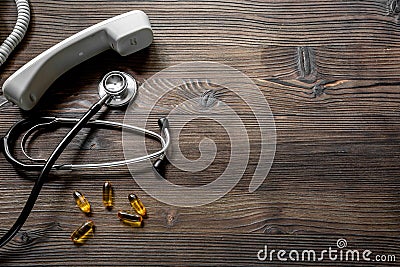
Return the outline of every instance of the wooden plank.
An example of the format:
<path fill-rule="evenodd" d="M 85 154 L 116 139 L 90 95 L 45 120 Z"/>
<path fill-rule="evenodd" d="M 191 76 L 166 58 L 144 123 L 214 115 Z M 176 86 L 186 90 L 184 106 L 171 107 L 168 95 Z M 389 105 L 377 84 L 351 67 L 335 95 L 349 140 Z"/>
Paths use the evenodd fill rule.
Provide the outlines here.
<path fill-rule="evenodd" d="M 372 79 L 377 80 L 384 79 L 398 80 L 398 66 L 399 50 L 397 48 L 383 45 L 379 46 L 361 45 L 327 45 L 314 47 L 310 46 L 287 47 L 277 46 L 266 46 L 261 53 L 262 66 L 263 64 L 269 72 L 264 74 L 271 78 L 288 79 L 296 79 L 313 82 L 319 79 L 326 80 L 361 79 Z"/>
<path fill-rule="evenodd" d="M 237 46 L 252 46 L 277 44 L 282 45 L 317 45 L 352 43 L 364 44 L 366 42 L 379 45 L 392 45 L 397 46 L 398 40 L 397 34 L 398 12 L 394 1 L 379 0 L 357 1 L 321 1 L 312 1 L 248 1 L 171 1 L 166 5 L 164 1 L 142 1 L 138 2 L 124 1 L 87 1 L 79 5 L 74 5 L 75 1 L 32 1 L 33 10 L 40 10 L 35 17 L 37 23 L 41 23 L 41 27 L 37 29 L 39 35 L 44 37 L 48 35 L 48 29 L 63 34 L 71 34 L 76 28 L 82 29 L 89 25 L 127 10 L 136 9 L 141 9 L 150 14 L 157 38 L 160 42 L 179 45 L 184 44 L 198 44 L 209 45 L 210 43 Z"/>
<path fill-rule="evenodd" d="M 90 60 L 77 68 L 63 80 L 75 85 L 74 80 L 78 81 L 80 87 L 85 86 L 85 82 L 96 83 L 101 76 L 109 70 L 121 68 L 133 71 L 137 79 L 142 81 L 165 68 L 185 62 L 194 61 L 213 61 L 233 67 L 241 71 L 253 79 L 268 80 L 274 79 L 287 80 L 292 80 L 296 79 L 305 82 L 303 86 L 310 87 L 319 86 L 325 83 L 344 82 L 341 80 L 375 80 L 368 83 L 372 83 L 384 79 L 386 84 L 396 86 L 398 79 L 398 63 L 400 59 L 400 49 L 388 46 L 359 46 L 355 45 L 339 46 L 298 47 L 267 46 L 259 48 L 247 48 L 233 47 L 223 48 L 225 53 L 221 53 L 221 46 L 213 45 L 206 47 L 199 45 L 193 45 L 191 49 L 178 49 L 174 46 L 155 43 L 148 50 L 126 57 L 120 57 L 114 52 L 108 51 Z M 20 60 L 10 68 L 6 68 L 0 78 L 2 82 L 15 71 L 18 67 L 23 65 L 26 61 Z M 43 48 L 30 49 L 33 54 L 22 58 L 29 58 L 43 51 Z M 92 69 L 93 65 L 99 65 L 99 73 L 93 73 Z M 306 49 L 310 54 L 303 60 L 302 50 Z"/>
<path fill-rule="evenodd" d="M 396 266 L 393 262 L 346 261 L 343 255 L 344 260 L 340 261 L 340 251 L 332 254 L 337 256 L 337 261 L 330 261 L 328 254 L 324 254 L 324 261 L 302 261 L 301 254 L 303 250 L 315 250 L 319 258 L 323 249 L 336 248 L 337 236 L 301 235 L 277 235 L 247 234 L 243 235 L 215 233 L 211 236 L 185 232 L 172 234 L 164 232 L 144 233 L 139 230 L 132 229 L 116 232 L 118 238 L 110 236 L 112 228 L 107 230 L 99 226 L 95 237 L 88 241 L 85 246 L 72 246 L 66 241 L 58 241 L 67 238 L 59 231 L 70 226 L 65 225 L 57 225 L 51 227 L 45 226 L 39 230 L 26 233 L 25 237 L 17 241 L 1 254 L 0 263 L 5 265 L 9 262 L 15 262 L 14 266 L 25 265 L 29 266 L 38 265 L 76 266 L 80 265 L 89 266 L 134 265 L 159 266 L 183 265 L 208 266 L 230 266 L 234 265 L 257 266 L 264 266 L 273 262 L 274 266 L 286 266 L 290 263 L 306 266 L 330 266 L 335 265 L 358 266 L 368 264 L 377 264 L 381 266 Z M 376 255 L 383 255 L 387 256 L 396 254 L 399 249 L 398 239 L 389 237 L 382 238 L 379 242 L 365 236 L 349 236 L 347 240 L 348 248 L 353 250 L 357 249 L 361 253 L 366 250 L 371 250 L 370 259 L 374 261 Z M 258 251 L 264 249 L 266 244 L 269 251 L 283 249 L 288 251 L 286 257 L 290 250 L 296 250 L 300 252 L 299 262 L 278 261 L 276 251 L 273 255 L 274 261 L 258 261 L 257 256 Z M 37 256 L 46 253 L 46 258 Z M 46 240 L 46 245 L 42 245 L 42 240 Z M 341 251 L 347 252 L 346 248 Z"/>

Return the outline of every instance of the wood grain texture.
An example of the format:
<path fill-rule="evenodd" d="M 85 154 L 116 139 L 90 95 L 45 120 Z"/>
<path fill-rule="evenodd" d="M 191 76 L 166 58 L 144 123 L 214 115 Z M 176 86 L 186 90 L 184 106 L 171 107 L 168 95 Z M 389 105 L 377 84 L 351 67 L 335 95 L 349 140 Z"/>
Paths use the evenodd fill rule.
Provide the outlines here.
<path fill-rule="evenodd" d="M 313 0 L 309 1 L 242 1 L 238 0 L 202 1 L 46 1 L 32 0 L 32 23 L 27 36 L 5 65 L 0 68 L 0 85 L 17 69 L 43 51 L 74 33 L 112 16 L 134 9 L 144 10 L 150 17 L 155 35 L 154 43 L 147 50 L 122 58 L 110 50 L 72 69 L 55 82 L 37 108 L 31 112 L 21 112 L 16 106 L 7 106 L 0 110 L 0 132 L 2 136 L 17 119 L 30 116 L 62 114 L 69 117 L 80 116 L 97 97 L 96 88 L 99 80 L 106 72 L 117 69 L 131 73 L 142 83 L 160 70 L 179 63 L 199 60 L 219 62 L 234 67 L 246 74 L 256 83 L 267 100 L 274 115 L 277 137 L 276 154 L 272 168 L 262 187 L 250 194 L 248 187 L 260 153 L 260 133 L 253 114 L 227 91 L 217 96 L 226 101 L 243 119 L 251 144 L 250 161 L 242 179 L 227 195 L 213 203 L 195 208 L 183 208 L 166 205 L 149 196 L 133 181 L 128 168 L 65 172 L 53 172 L 42 191 L 31 215 L 22 230 L 9 245 L 0 249 L 0 266 L 70 266 L 153 265 L 176 266 L 197 265 L 229 266 L 278 265 L 287 266 L 287 261 L 259 262 L 256 253 L 266 245 L 272 249 L 314 249 L 318 251 L 336 246 L 337 239 L 346 238 L 350 249 L 370 250 L 375 254 L 396 255 L 399 262 L 400 226 L 400 166 L 400 120 L 399 61 L 400 57 L 399 2 L 390 0 L 340 1 Z M 181 135 L 180 148 L 188 158 L 195 159 L 200 156 L 198 144 L 204 136 L 213 139 L 218 149 L 217 157 L 205 171 L 191 174 L 169 165 L 166 176 L 172 183 L 187 186 L 204 185 L 216 179 L 227 166 L 230 150 L 226 131 L 219 124 L 200 119 L 187 124 Z M 0 157 L 0 234 L 5 232 L 17 217 L 31 189 L 36 173 L 17 171 Z M 120 133 L 107 130 L 80 133 L 59 161 L 87 162 L 123 158 Z M 87 219 L 74 205 L 72 195 L 73 190 L 81 190 L 91 202 L 94 210 L 92 218 L 97 226 L 95 236 L 82 246 L 74 246 L 69 239 L 71 232 Z M 128 209 L 127 195 L 133 191 L 139 195 L 149 210 L 149 216 L 143 228 L 133 229 L 120 223 L 116 215 L 117 209 Z M 12 29 L 16 16 L 14 1 L 4 0 L 0 6 L 0 40 L 4 39 Z M 29 149 L 33 155 L 47 156 L 64 131 L 41 134 Z M 111 211 L 104 210 L 101 201 L 101 190 L 104 180 L 111 180 L 115 188 L 115 208 Z M 166 112 L 161 108 L 173 106 L 180 100 L 178 96 L 171 95 L 164 98 L 150 118 L 149 129 L 157 130 L 156 119 Z M 319 262 L 298 262 L 297 265 L 363 265 L 367 263 L 325 261 Z M 124 110 L 110 110 L 101 115 L 107 119 L 123 122 Z M 379 266 L 396 266 L 396 263 L 370 263 Z M 149 141 L 148 149 L 157 149 L 157 144 Z M 144 114 L 138 114 L 137 120 L 145 119 Z"/>

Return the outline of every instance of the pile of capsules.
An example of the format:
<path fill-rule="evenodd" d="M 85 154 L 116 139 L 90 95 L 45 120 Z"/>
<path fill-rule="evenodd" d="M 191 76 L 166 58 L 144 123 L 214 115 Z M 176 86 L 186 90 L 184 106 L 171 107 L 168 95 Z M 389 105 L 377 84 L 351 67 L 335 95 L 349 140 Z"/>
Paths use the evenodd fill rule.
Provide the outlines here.
<path fill-rule="evenodd" d="M 122 210 L 118 211 L 117 216 L 121 221 L 134 227 L 142 227 L 143 217 L 146 217 L 146 209 L 140 199 L 134 194 L 129 194 L 128 199 L 132 207 L 135 212 Z M 93 220 L 88 220 L 72 233 L 71 236 L 72 241 L 77 244 L 81 244 L 85 242 L 86 239 L 94 234 L 95 226 Z M 89 202 L 82 193 L 76 190 L 73 194 L 76 203 L 80 210 L 87 215 L 90 215 L 92 210 Z M 106 181 L 103 186 L 103 203 L 106 208 L 111 210 L 113 206 L 113 189 L 112 184 L 108 181 Z"/>

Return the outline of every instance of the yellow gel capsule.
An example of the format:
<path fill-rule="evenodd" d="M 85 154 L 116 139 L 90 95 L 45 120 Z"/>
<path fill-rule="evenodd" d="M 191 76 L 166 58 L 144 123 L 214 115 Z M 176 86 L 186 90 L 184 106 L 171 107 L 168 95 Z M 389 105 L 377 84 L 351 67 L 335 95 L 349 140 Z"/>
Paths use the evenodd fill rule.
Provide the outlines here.
<path fill-rule="evenodd" d="M 82 195 L 79 191 L 75 191 L 73 194 L 73 196 L 75 200 L 77 205 L 80 209 L 82 212 L 87 213 L 87 214 L 91 212 L 91 206 L 87 199 L 85 198 L 83 194 Z"/>
<path fill-rule="evenodd" d="M 146 209 L 140 199 L 134 194 L 130 194 L 128 197 L 128 201 L 129 200 L 132 207 L 136 212 L 142 216 L 146 216 Z"/>
<path fill-rule="evenodd" d="M 112 184 L 108 181 L 106 181 L 103 186 L 103 204 L 104 204 L 106 208 L 111 209 L 111 208 L 113 205 L 113 189 Z"/>
<path fill-rule="evenodd" d="M 119 219 L 125 223 L 130 225 L 134 227 L 141 227 L 142 225 L 142 217 L 139 215 L 132 213 L 128 211 L 119 211 L 118 214 Z"/>
<path fill-rule="evenodd" d="M 71 234 L 71 240 L 75 243 L 79 244 L 84 243 L 87 238 L 93 235 L 95 227 L 94 222 L 90 220 L 89 220 L 83 224 L 76 230 Z"/>

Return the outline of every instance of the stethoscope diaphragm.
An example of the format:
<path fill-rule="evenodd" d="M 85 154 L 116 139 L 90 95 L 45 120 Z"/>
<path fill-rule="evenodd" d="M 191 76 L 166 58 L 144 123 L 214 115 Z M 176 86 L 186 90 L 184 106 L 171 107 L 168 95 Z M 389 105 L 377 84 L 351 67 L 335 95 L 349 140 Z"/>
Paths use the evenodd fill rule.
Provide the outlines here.
<path fill-rule="evenodd" d="M 118 71 L 113 71 L 106 74 L 103 78 L 99 84 L 98 89 L 98 93 L 101 99 L 104 95 L 109 94 L 113 96 L 109 102 L 105 103 L 109 106 L 115 107 L 119 107 L 123 106 L 127 104 L 136 96 L 137 92 L 137 84 L 135 79 L 130 75 L 124 72 Z"/>

